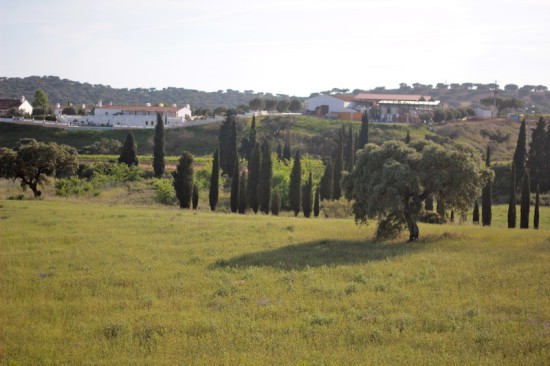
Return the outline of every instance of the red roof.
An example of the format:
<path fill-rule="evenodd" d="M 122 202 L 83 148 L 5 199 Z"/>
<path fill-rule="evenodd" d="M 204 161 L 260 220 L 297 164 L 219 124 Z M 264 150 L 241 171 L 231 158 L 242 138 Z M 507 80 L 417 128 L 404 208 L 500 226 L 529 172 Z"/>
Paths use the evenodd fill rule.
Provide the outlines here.
<path fill-rule="evenodd" d="M 96 109 L 100 108 L 105 109 L 113 109 L 131 111 L 139 111 L 162 112 L 169 112 L 167 111 L 177 112 L 184 107 L 176 107 L 168 106 L 170 107 L 164 106 L 165 107 L 155 106 L 130 105 L 104 105 L 100 107 L 97 105 Z"/>
<path fill-rule="evenodd" d="M 422 97 L 426 102 L 433 98 L 429 96 L 415 95 L 393 94 L 376 94 L 362 93 L 355 96 L 354 100 L 359 101 L 376 101 L 385 100 L 408 101 L 420 101 Z"/>
<path fill-rule="evenodd" d="M 340 94 L 338 95 L 329 95 L 331 96 L 341 100 L 350 102 L 355 100 L 355 97 L 352 95 L 348 95 Z"/>
<path fill-rule="evenodd" d="M 0 99 L 0 109 L 5 110 L 5 109 L 16 108 L 20 107 L 22 103 L 21 102 L 19 99 Z"/>

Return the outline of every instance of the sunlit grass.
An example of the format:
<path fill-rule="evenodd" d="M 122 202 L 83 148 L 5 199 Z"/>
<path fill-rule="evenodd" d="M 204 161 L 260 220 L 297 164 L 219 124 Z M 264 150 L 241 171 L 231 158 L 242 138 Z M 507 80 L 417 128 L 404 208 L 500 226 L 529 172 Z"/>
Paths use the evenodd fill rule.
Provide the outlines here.
<path fill-rule="evenodd" d="M 352 219 L 316 219 L 211 213 L 206 210 L 195 213 L 174 208 L 120 206 L 64 201 L 4 201 L 0 201 L 0 364 L 197 364 L 201 365 L 386 364 L 548 364 L 550 357 L 550 208 L 542 208 L 542 230 L 505 230 L 505 206 L 494 207 L 494 226 L 487 228 L 470 225 L 421 225 L 421 241 L 405 244 L 406 237 L 391 243 L 373 242 L 373 226 L 355 226 Z"/>

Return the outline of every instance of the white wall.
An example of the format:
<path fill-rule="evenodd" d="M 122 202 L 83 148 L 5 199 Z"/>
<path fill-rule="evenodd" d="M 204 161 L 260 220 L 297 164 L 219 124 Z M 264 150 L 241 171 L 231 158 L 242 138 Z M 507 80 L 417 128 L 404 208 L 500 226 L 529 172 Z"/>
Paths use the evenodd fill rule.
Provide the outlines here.
<path fill-rule="evenodd" d="M 320 95 L 306 100 L 305 105 L 305 109 L 308 111 L 314 112 L 316 108 L 322 105 L 327 105 L 329 108 L 329 113 L 334 112 L 350 112 L 350 109 L 347 108 L 351 102 L 347 102 L 329 95 Z"/>

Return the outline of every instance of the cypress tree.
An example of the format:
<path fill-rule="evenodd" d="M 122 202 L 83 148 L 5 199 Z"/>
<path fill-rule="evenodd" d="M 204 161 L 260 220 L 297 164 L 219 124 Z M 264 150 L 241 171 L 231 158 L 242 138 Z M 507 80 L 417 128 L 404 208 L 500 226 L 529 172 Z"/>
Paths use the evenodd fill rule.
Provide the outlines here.
<path fill-rule="evenodd" d="M 340 182 L 342 178 L 343 162 L 343 143 L 344 127 L 342 126 L 339 137 L 336 153 L 333 171 L 333 183 L 332 199 L 336 200 L 340 199 L 341 195 L 342 195 Z"/>
<path fill-rule="evenodd" d="M 133 133 L 129 132 L 123 145 L 121 151 L 121 153 L 118 159 L 118 163 L 123 163 L 129 166 L 138 165 L 139 163 L 137 155 L 137 145 Z"/>
<path fill-rule="evenodd" d="M 312 178 L 311 171 L 308 179 L 302 188 L 302 208 L 304 215 L 304 217 L 308 218 L 311 216 L 312 206 Z"/>
<path fill-rule="evenodd" d="M 545 162 L 544 150 L 546 141 L 545 122 L 542 116 L 538 120 L 536 127 L 533 131 L 531 137 L 531 141 L 529 145 L 529 148 L 527 164 L 530 174 L 532 188 L 534 188 L 541 183 L 544 174 Z"/>
<path fill-rule="evenodd" d="M 245 172 L 243 171 L 240 178 L 239 183 L 238 205 L 238 211 L 241 215 L 245 213 L 248 206 L 247 203 L 247 178 Z"/>
<path fill-rule="evenodd" d="M 193 187 L 192 198 L 192 204 L 193 210 L 197 210 L 198 206 L 199 198 L 199 192 L 197 183 L 195 183 Z"/>
<path fill-rule="evenodd" d="M 314 217 L 318 217 L 320 212 L 320 196 L 319 187 L 318 185 L 315 191 L 314 204 L 313 209 Z"/>
<path fill-rule="evenodd" d="M 240 152 L 241 156 L 245 159 L 250 163 L 251 156 L 254 148 L 256 144 L 256 124 L 255 115 L 253 115 L 248 137 L 243 137 L 241 141 L 241 145 Z"/>
<path fill-rule="evenodd" d="M 290 161 L 291 157 L 290 135 L 290 133 L 287 133 L 285 140 L 285 141 L 282 154 L 283 160 L 288 161 Z"/>
<path fill-rule="evenodd" d="M 280 196 L 279 192 L 275 190 L 276 191 L 273 191 L 271 203 L 271 211 L 272 215 L 277 216 L 279 215 L 280 209 Z"/>
<path fill-rule="evenodd" d="M 249 160 L 249 167 L 247 183 L 247 192 L 246 192 L 248 204 L 255 214 L 258 211 L 260 198 L 259 197 L 259 186 L 261 163 L 261 157 L 260 144 L 256 142 Z"/>
<path fill-rule="evenodd" d="M 434 203 L 433 199 L 433 195 L 431 194 L 430 194 L 426 197 L 425 202 L 425 210 L 428 211 L 433 211 L 434 207 L 433 203 Z"/>
<path fill-rule="evenodd" d="M 363 114 L 362 119 L 361 126 L 358 139 L 358 149 L 363 149 L 365 145 L 369 142 L 369 124 L 367 111 L 365 110 Z"/>
<path fill-rule="evenodd" d="M 344 167 L 346 171 L 350 172 L 353 170 L 354 164 L 354 154 L 356 150 L 355 151 L 354 146 L 352 128 L 350 124 L 347 137 L 347 142 L 345 148 L 345 165 Z"/>
<path fill-rule="evenodd" d="M 233 109 L 226 112 L 226 118 L 220 127 L 219 140 L 220 166 L 224 174 L 226 174 L 231 177 L 234 170 L 234 166 L 237 156 L 237 143 L 236 120 L 236 113 Z"/>
<path fill-rule="evenodd" d="M 452 224 L 453 222 L 454 224 L 455 218 L 454 210 L 451 210 L 450 220 Z"/>
<path fill-rule="evenodd" d="M 300 211 L 301 201 L 301 164 L 299 150 L 297 150 L 295 156 L 294 163 L 292 169 L 290 178 L 289 193 L 289 201 L 290 207 L 293 211 L 296 217 Z"/>
<path fill-rule="evenodd" d="M 543 169 L 541 173 L 541 190 L 544 192 L 550 191 L 550 122 L 549 122 L 546 133 L 543 154 L 544 158 L 544 162 Z"/>
<path fill-rule="evenodd" d="M 323 200 L 332 200 L 333 174 L 333 168 L 331 160 L 327 160 L 325 168 L 324 173 L 321 179 L 320 186 L 321 184 L 320 199 Z"/>
<path fill-rule="evenodd" d="M 231 212 L 236 213 L 238 209 L 239 197 L 239 164 L 237 158 L 235 158 L 234 167 L 232 174 L 231 188 L 230 205 Z"/>
<path fill-rule="evenodd" d="M 410 143 L 411 139 L 409 131 L 408 130 L 405 138 L 405 143 L 408 144 Z"/>
<path fill-rule="evenodd" d="M 441 218 L 444 223 L 445 219 L 445 206 L 442 198 L 439 196 L 437 200 L 437 206 L 436 211 Z"/>
<path fill-rule="evenodd" d="M 492 181 L 489 180 L 484 187 L 482 191 L 482 226 L 490 226 L 492 219 L 492 202 L 491 198 L 492 194 Z M 490 149 L 488 145 L 486 152 L 486 167 L 490 167 Z"/>
<path fill-rule="evenodd" d="M 529 173 L 526 168 L 524 170 L 522 184 L 521 198 L 520 219 L 520 229 L 527 229 L 529 226 L 530 197 L 530 184 Z"/>
<path fill-rule="evenodd" d="M 213 160 L 211 176 L 210 180 L 209 195 L 209 202 L 211 210 L 215 211 L 218 202 L 219 192 L 219 168 L 220 170 L 219 161 L 219 147 L 217 147 L 213 155 Z"/>
<path fill-rule="evenodd" d="M 282 147 L 280 143 L 280 141 L 277 146 L 277 157 L 278 161 L 282 161 L 283 159 Z"/>
<path fill-rule="evenodd" d="M 526 129 L 525 120 L 523 120 L 521 124 L 516 147 L 514 154 L 513 161 L 516 167 L 516 188 L 518 187 L 523 178 L 524 169 L 527 155 L 526 148 Z"/>
<path fill-rule="evenodd" d="M 191 204 L 193 185 L 193 157 L 189 152 L 184 151 L 181 156 L 174 172 L 172 172 L 173 179 L 173 183 L 177 198 L 179 202 L 180 208 L 189 208 Z"/>
<path fill-rule="evenodd" d="M 272 190 L 272 186 L 273 166 L 271 150 L 269 142 L 265 139 L 262 143 L 261 153 L 262 155 L 261 165 L 259 179 L 259 188 L 258 188 L 260 204 L 260 211 L 266 214 L 269 214 L 271 192 Z"/>
<path fill-rule="evenodd" d="M 509 204 L 508 211 L 508 228 L 516 228 L 516 168 L 514 163 L 512 162 L 511 174 L 510 179 Z"/>
<path fill-rule="evenodd" d="M 157 123 L 155 127 L 154 145 L 153 156 L 153 161 L 154 175 L 158 178 L 162 177 L 165 171 L 165 137 L 164 122 L 161 114 L 157 112 Z"/>
<path fill-rule="evenodd" d="M 534 220 L 533 225 L 534 223 L 534 229 L 539 229 L 539 219 L 540 213 L 539 215 L 540 197 L 540 190 L 539 185 L 537 185 L 536 190 L 535 206 L 534 211 Z"/>
<path fill-rule="evenodd" d="M 473 216 L 473 223 L 475 224 L 479 224 L 479 205 L 477 200 L 476 200 L 474 205 Z"/>

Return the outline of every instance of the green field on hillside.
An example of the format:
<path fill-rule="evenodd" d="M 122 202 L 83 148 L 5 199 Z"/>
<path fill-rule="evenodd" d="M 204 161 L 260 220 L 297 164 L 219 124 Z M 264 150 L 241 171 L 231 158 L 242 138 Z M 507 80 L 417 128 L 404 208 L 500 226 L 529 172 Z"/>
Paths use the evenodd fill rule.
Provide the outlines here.
<path fill-rule="evenodd" d="M 45 199 L 29 201 L 0 200 L 0 365 L 101 364 L 126 365 L 312 365 L 405 364 L 548 365 L 550 356 L 550 208 L 541 208 L 542 230 L 505 229 L 506 206 L 494 207 L 494 227 L 484 228 L 471 225 L 420 225 L 421 239 L 413 243 L 372 241 L 374 226 L 356 226 L 352 219 L 315 219 L 195 212 L 170 208 L 127 206 Z"/>

